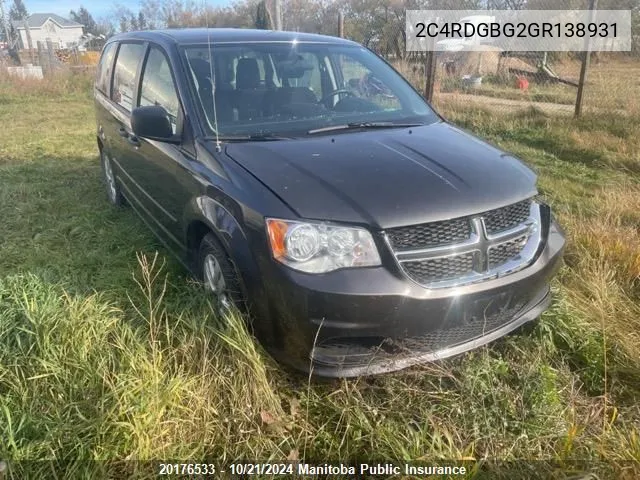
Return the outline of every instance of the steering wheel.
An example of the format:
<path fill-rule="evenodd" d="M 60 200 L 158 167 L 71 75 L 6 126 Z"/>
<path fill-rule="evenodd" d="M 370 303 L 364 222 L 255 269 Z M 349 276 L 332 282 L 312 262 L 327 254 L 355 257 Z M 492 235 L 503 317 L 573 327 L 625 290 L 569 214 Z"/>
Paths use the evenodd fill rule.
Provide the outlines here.
<path fill-rule="evenodd" d="M 351 96 L 355 96 L 355 95 L 351 90 L 343 88 L 339 89 L 337 89 L 330 92 L 322 96 L 318 103 L 322 103 L 323 104 L 328 100 L 339 94 L 346 94 Z"/>

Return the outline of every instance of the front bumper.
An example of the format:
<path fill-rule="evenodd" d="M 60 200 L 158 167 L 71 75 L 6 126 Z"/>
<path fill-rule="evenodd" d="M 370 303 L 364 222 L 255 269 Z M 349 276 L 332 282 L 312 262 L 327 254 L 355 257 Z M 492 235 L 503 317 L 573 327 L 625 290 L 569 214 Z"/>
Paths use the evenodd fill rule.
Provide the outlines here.
<path fill-rule="evenodd" d="M 536 318 L 547 308 L 551 300 L 547 281 L 559 267 L 565 244 L 564 233 L 552 219 L 535 262 L 527 268 L 503 277 L 461 287 L 431 290 L 418 286 L 406 278 L 399 269 L 395 271 L 387 267 L 342 270 L 323 275 L 304 274 L 272 263 L 269 279 L 265 280 L 272 330 L 265 344 L 275 358 L 298 369 L 329 377 L 349 377 L 394 371 L 420 363 L 444 358 L 476 348 L 509 333 L 523 324 Z"/>

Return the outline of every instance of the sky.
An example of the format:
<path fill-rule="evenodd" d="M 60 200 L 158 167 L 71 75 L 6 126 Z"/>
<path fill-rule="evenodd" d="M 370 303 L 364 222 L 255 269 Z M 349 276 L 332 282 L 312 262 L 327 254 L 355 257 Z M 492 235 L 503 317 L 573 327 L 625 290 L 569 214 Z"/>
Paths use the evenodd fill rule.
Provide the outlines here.
<path fill-rule="evenodd" d="M 138 0 L 108 0 L 104 1 L 96 0 L 23 0 L 29 13 L 54 13 L 62 16 L 68 18 L 70 10 L 77 10 L 80 6 L 84 6 L 96 20 L 112 13 L 116 4 L 123 5 L 136 12 L 141 2 Z M 230 0 L 197 0 L 206 4 L 219 5 L 230 3 Z M 5 0 L 5 5 L 10 8 L 11 0 Z"/>
<path fill-rule="evenodd" d="M 62 16 L 68 18 L 70 10 L 78 10 L 80 6 L 84 6 L 91 14 L 96 19 L 111 13 L 117 2 L 135 11 L 140 4 L 140 0 L 128 0 L 119 2 L 113 1 L 87 0 L 23 0 L 29 13 L 54 13 Z M 13 2 L 9 0 L 5 3 L 9 5 Z"/>

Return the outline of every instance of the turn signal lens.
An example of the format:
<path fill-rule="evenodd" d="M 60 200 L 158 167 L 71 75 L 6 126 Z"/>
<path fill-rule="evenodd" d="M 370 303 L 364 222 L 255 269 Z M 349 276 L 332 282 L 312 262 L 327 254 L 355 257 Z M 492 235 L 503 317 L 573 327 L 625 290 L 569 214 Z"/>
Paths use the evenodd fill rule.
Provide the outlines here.
<path fill-rule="evenodd" d="M 284 256 L 286 252 L 285 247 L 285 237 L 289 226 L 283 221 L 272 219 L 267 219 L 267 226 L 272 252 L 275 258 L 278 259 Z"/>

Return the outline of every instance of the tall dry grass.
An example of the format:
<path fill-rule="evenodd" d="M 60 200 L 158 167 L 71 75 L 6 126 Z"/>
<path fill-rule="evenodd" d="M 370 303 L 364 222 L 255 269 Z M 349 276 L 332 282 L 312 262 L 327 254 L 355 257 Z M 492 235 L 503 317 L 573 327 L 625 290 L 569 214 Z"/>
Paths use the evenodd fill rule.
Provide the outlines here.
<path fill-rule="evenodd" d="M 206 302 L 184 315 L 168 314 L 164 308 L 167 285 L 159 258 L 139 256 L 138 292 L 131 292 L 131 314 L 118 308 L 99 294 L 73 295 L 33 275 L 10 276 L 0 280 L 0 382 L 5 393 L 0 399 L 3 439 L 2 456 L 13 460 L 54 459 L 61 465 L 78 463 L 76 468 L 96 468 L 91 460 L 145 460 L 212 457 L 222 462 L 240 458 L 286 458 L 292 448 L 291 441 L 281 438 L 288 419 L 275 383 L 269 380 L 274 368 L 247 332 L 243 318 L 234 314 L 216 322 Z M 14 464 L 19 477 L 22 466 Z M 33 476 L 32 466 L 24 464 Z"/>
<path fill-rule="evenodd" d="M 95 76 L 95 69 L 89 68 L 84 68 L 76 69 L 68 67 L 62 67 L 57 71 L 45 76 L 43 79 L 27 78 L 23 78 L 9 74 L 7 70 L 0 70 L 0 99 L 8 100 L 17 97 L 23 99 L 37 97 L 47 97 L 51 98 L 60 97 L 68 97 L 86 96 L 91 94 L 91 90 Z"/>

